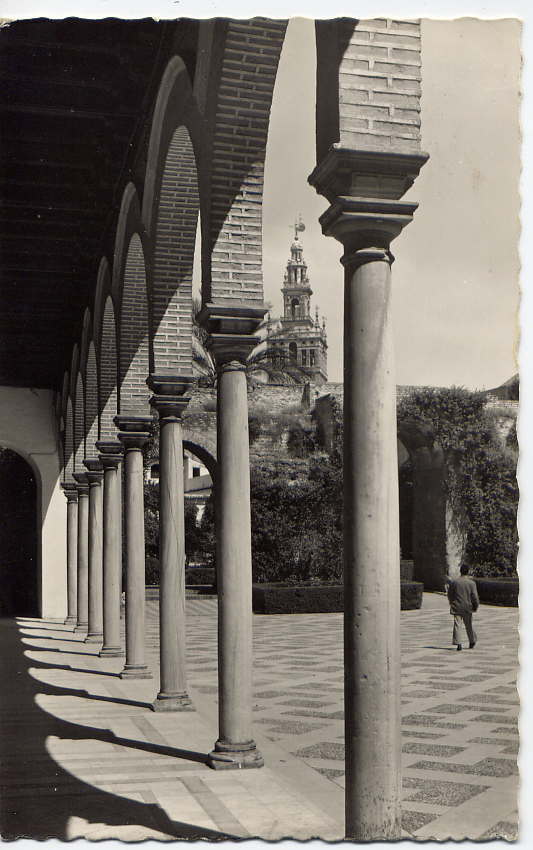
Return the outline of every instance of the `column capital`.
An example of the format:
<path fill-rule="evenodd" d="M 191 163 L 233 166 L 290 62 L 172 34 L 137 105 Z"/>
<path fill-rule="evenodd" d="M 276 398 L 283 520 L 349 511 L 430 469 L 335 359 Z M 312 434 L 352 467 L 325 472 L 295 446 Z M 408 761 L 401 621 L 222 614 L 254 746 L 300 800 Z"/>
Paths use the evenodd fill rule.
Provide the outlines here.
<path fill-rule="evenodd" d="M 78 498 L 78 485 L 74 482 L 65 482 L 60 485 L 68 502 L 77 502 Z"/>
<path fill-rule="evenodd" d="M 160 421 L 179 421 L 190 400 L 190 396 L 184 394 L 195 383 L 195 379 L 191 376 L 169 375 L 150 375 L 146 383 L 154 392 L 149 404 L 158 411 Z"/>
<path fill-rule="evenodd" d="M 254 306 L 237 302 L 223 305 L 213 304 L 204 305 L 198 317 L 198 322 L 209 334 L 207 346 L 218 368 L 232 362 L 244 364 L 252 350 L 258 343 L 255 333 L 259 327 L 268 309 L 265 305 Z"/>
<path fill-rule="evenodd" d="M 78 497 L 88 495 L 89 491 L 89 483 L 87 473 L 76 473 L 76 472 L 72 474 L 76 482 Z"/>
<path fill-rule="evenodd" d="M 117 468 L 123 459 L 123 445 L 117 440 L 115 441 L 97 441 L 95 445 L 99 453 L 99 460 L 104 470 L 111 468 Z"/>
<path fill-rule="evenodd" d="M 356 266 L 382 259 L 389 263 L 394 260 L 389 251 L 390 243 L 412 219 L 419 204 L 399 201 L 412 184 L 428 157 L 425 153 L 411 154 L 383 151 L 368 151 L 345 148 L 335 144 L 308 178 L 309 183 L 321 194 L 330 201 L 330 206 L 319 219 L 324 234 L 335 238 L 343 244 L 346 252 L 341 262 L 347 266 Z"/>
<path fill-rule="evenodd" d="M 353 149 L 334 144 L 308 177 L 308 181 L 315 189 L 332 203 L 340 196 L 346 195 L 361 198 L 398 200 L 412 186 L 422 167 L 429 158 L 428 153 L 401 153 L 393 151 L 377 151 Z"/>
<path fill-rule="evenodd" d="M 120 415 L 113 418 L 114 423 L 119 430 L 118 436 L 118 440 L 122 443 L 126 450 L 130 449 L 141 450 L 150 439 L 152 435 L 153 418 L 149 416 Z"/>
<path fill-rule="evenodd" d="M 367 262 L 381 260 L 392 262 L 393 257 L 389 250 L 390 244 L 412 220 L 414 213 L 418 207 L 417 203 L 402 202 L 385 199 L 370 199 L 348 196 L 339 196 L 319 219 L 324 235 L 332 236 L 342 243 L 346 252 L 340 261 L 345 265 L 360 265 Z"/>
<path fill-rule="evenodd" d="M 89 482 L 89 485 L 95 485 L 100 484 L 103 478 L 103 467 L 98 459 L 85 459 L 83 462 L 88 471 L 87 472 L 87 478 Z"/>

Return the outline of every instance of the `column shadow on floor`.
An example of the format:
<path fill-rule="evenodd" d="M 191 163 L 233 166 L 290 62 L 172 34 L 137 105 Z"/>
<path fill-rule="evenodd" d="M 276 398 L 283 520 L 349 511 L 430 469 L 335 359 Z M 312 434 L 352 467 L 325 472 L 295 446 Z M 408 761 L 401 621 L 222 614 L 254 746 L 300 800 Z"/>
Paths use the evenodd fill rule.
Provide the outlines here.
<path fill-rule="evenodd" d="M 61 670 L 65 670 L 69 672 L 86 674 L 106 677 L 119 678 L 119 673 L 110 672 L 108 671 L 94 670 L 74 667 L 70 665 L 55 664 L 47 663 L 45 664 L 36 659 L 30 659 L 34 662 L 31 666 L 36 666 L 36 664 L 43 664 L 48 669 Z"/>
<path fill-rule="evenodd" d="M 76 652 L 72 650 L 64 650 L 57 648 L 49 648 L 37 646 L 25 642 L 23 645 L 25 649 L 27 649 L 34 652 L 38 651 L 50 653 L 57 653 L 80 656 L 91 658 L 99 657 L 98 653 L 88 652 Z"/>
<path fill-rule="evenodd" d="M 170 819 L 161 807 L 153 803 L 140 803 L 100 789 L 78 778 L 60 765 L 50 754 L 46 745 L 47 738 L 54 735 L 61 739 L 103 741 L 141 751 L 165 754 L 199 763 L 204 763 L 207 755 L 118 737 L 111 730 L 79 725 L 51 715 L 37 704 L 37 695 L 64 696 L 64 690 L 39 681 L 31 676 L 28 668 L 37 666 L 33 659 L 28 659 L 15 622 L 3 620 L 0 624 L 2 647 L 0 674 L 7 685 L 0 696 L 0 780 L 4 789 L 0 801 L 0 829 L 3 840 L 26 838 L 37 840 L 52 838 L 67 841 L 70 836 L 67 828 L 70 818 L 79 818 L 91 824 L 104 824 L 110 827 L 137 825 L 180 839 L 208 839 L 212 841 L 239 838 L 232 835 L 193 824 Z M 40 667 L 47 667 L 42 661 Z"/>
<path fill-rule="evenodd" d="M 25 630 L 21 632 L 23 636 L 29 639 L 47 641 L 59 641 L 69 643 L 85 644 L 85 639 L 77 639 L 69 637 L 62 638 L 58 637 L 46 637 L 40 638 L 35 634 L 28 634 Z M 72 634 L 72 632 L 67 632 L 67 634 Z"/>

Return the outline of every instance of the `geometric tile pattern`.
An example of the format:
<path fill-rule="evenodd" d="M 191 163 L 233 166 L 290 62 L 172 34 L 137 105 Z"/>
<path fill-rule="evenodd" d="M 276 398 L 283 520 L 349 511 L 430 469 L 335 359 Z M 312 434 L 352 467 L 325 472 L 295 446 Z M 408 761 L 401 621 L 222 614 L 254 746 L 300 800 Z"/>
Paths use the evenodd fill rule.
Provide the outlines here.
<path fill-rule="evenodd" d="M 516 839 L 518 782 L 516 760 L 518 737 L 517 720 L 519 705 L 516 687 L 518 640 L 518 610 L 482 605 L 475 617 L 478 642 L 474 650 L 458 653 L 451 644 L 452 621 L 446 599 L 442 594 L 425 594 L 422 610 L 401 613 L 402 668 L 403 804 L 403 825 L 406 835 L 423 840 L 479 838 L 491 829 L 490 838 Z M 257 739 L 264 735 L 338 786 L 344 788 L 342 614 L 254 616 L 255 723 Z M 461 806 L 461 818 L 450 819 L 449 807 Z M 202 661 L 209 665 L 211 647 L 203 645 Z M 195 675 L 206 667 L 199 663 L 191 671 L 191 684 Z M 191 617 L 187 628 L 195 630 L 195 623 Z"/>
<path fill-rule="evenodd" d="M 10 682 L 0 699 L 1 811 L 4 837 L 117 839 L 236 838 L 261 837 L 275 841 L 283 837 L 341 839 L 344 776 L 342 614 L 254 616 L 254 734 L 267 766 L 259 771 L 212 772 L 203 764 L 217 733 L 216 599 L 208 598 L 187 599 L 187 655 L 189 690 L 197 711 L 156 715 L 149 707 L 158 689 L 158 606 L 147 602 L 147 653 L 154 680 L 129 681 L 118 679 L 122 659 L 99 659 L 92 647 L 61 625 L 28 620 L 1 621 L 3 682 Z M 516 691 L 518 610 L 481 606 L 475 618 L 478 641 L 475 650 L 457 653 L 450 644 L 452 622 L 444 596 L 425 593 L 422 610 L 401 613 L 402 664 L 403 824 L 405 837 L 423 840 L 517 838 L 517 794 L 518 700 Z"/>

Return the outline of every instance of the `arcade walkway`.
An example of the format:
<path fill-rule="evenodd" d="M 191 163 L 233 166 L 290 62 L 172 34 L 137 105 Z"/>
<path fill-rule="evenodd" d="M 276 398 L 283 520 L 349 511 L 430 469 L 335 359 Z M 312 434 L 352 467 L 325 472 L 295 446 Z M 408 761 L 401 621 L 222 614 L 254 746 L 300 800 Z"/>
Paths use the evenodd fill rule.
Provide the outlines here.
<path fill-rule="evenodd" d="M 3 837 L 143 839 L 281 837 L 340 839 L 343 834 L 342 615 L 254 616 L 254 733 L 267 766 L 260 770 L 214 772 L 202 763 L 216 736 L 216 601 L 202 598 L 187 601 L 188 664 L 190 692 L 197 710 L 178 714 L 155 714 L 147 707 L 157 691 L 157 680 L 123 681 L 116 674 L 124 665 L 121 659 L 102 659 L 63 625 L 26 619 L 1 621 L 2 676 L 1 781 Z M 476 620 L 480 642 L 474 651 L 455 652 L 449 645 L 451 622 L 444 597 L 426 593 L 422 611 L 402 612 L 403 822 L 406 837 L 426 839 L 516 837 L 518 777 L 516 767 L 518 701 L 515 686 L 518 632 L 518 610 L 482 606 Z M 147 603 L 150 665 L 156 671 L 157 604 Z"/>

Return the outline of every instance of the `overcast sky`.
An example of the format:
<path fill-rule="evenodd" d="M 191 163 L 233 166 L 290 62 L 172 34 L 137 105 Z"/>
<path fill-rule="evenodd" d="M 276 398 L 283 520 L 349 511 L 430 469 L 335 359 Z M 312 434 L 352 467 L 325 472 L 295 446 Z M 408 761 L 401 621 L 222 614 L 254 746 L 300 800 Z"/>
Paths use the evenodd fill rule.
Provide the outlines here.
<path fill-rule="evenodd" d="M 520 24 L 516 20 L 486 21 L 463 19 L 455 22 L 424 21 L 422 27 L 423 63 L 422 146 L 431 156 L 407 197 L 420 203 L 414 220 L 391 247 L 397 259 L 393 267 L 393 289 L 397 382 L 403 384 L 463 385 L 472 388 L 495 387 L 517 371 L 513 349 L 517 338 L 520 141 L 519 126 Z M 334 239 L 322 237 L 318 217 L 328 204 L 306 182 L 315 162 L 314 131 L 315 68 L 314 29 L 311 20 L 295 19 L 290 24 L 280 64 L 272 112 L 265 179 L 264 238 L 265 298 L 273 303 L 275 315 L 281 310 L 280 288 L 291 239 L 291 223 L 301 211 L 307 230 L 301 235 L 315 301 L 327 319 L 329 380 L 342 380 L 342 328 L 343 272 L 338 260 L 343 250 Z"/>

